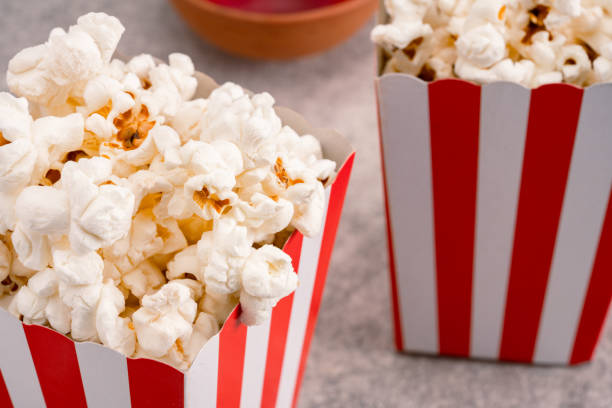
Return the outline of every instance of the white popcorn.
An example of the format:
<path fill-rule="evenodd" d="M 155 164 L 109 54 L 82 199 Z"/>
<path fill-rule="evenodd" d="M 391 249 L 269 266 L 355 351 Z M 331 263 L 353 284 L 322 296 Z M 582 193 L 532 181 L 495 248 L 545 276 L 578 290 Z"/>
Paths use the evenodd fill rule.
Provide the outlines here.
<path fill-rule="evenodd" d="M 130 246 L 128 250 L 127 255 L 133 264 L 138 264 L 148 258 L 156 254 L 166 254 L 175 252 L 187 247 L 187 242 L 176 221 L 171 219 L 160 221 L 156 220 L 151 211 L 144 211 L 137 214 L 134 219 L 130 239 Z"/>
<path fill-rule="evenodd" d="M 100 255 L 94 251 L 81 255 L 73 253 L 67 245 L 59 246 L 53 250 L 53 262 L 55 271 L 61 281 L 70 286 L 81 285 L 87 285 L 101 283 L 103 278 L 104 262 Z"/>
<path fill-rule="evenodd" d="M 197 245 L 191 245 L 176 254 L 173 260 L 168 263 L 167 267 L 168 269 L 166 274 L 167 278 L 172 280 L 180 278 L 188 274 L 192 275 L 197 278 L 200 282 L 204 282 L 203 266 L 198 257 L 198 250 Z"/>
<path fill-rule="evenodd" d="M 17 312 L 22 318 L 23 322 L 27 324 L 37 324 L 42 325 L 47 322 L 45 311 L 48 301 L 46 298 L 38 296 L 34 293 L 34 291 L 27 286 L 22 286 L 13 300 L 14 306 Z"/>
<path fill-rule="evenodd" d="M 79 97 L 86 82 L 102 72 L 109 62 L 124 29 L 117 19 L 101 13 L 91 13 L 80 18 L 76 26 L 71 26 L 68 33 L 61 29 L 52 30 L 47 43 L 23 50 L 10 61 L 7 76 L 7 82 L 11 91 L 47 108 L 52 112 L 66 112 L 70 105 L 69 97 Z"/>
<path fill-rule="evenodd" d="M 4 92 L 0 92 L 0 132 L 4 140 L 8 142 L 13 142 L 19 139 L 30 139 L 31 135 L 31 128 L 33 121 L 28 109 L 28 101 L 24 98 L 14 98 L 11 94 Z"/>
<path fill-rule="evenodd" d="M 193 100 L 184 102 L 179 108 L 173 119 L 172 117 L 171 125 L 179 134 L 181 138 L 181 142 L 185 143 L 192 139 L 197 139 L 202 131 L 201 125 L 202 125 L 200 121 L 206 110 L 208 103 L 207 99 L 199 98 Z"/>
<path fill-rule="evenodd" d="M 553 82 L 564 82 L 582 86 L 612 80 L 607 73 L 606 60 L 595 61 L 601 56 L 612 61 L 612 55 L 605 55 L 608 49 L 612 50 L 612 27 L 611 8 L 606 2 L 587 0 L 522 1 L 494 0 L 447 0 L 439 2 L 420 0 L 386 0 L 385 6 L 391 18 L 390 24 L 376 26 L 372 32 L 372 39 L 386 50 L 386 62 L 382 72 L 403 72 L 417 76 L 427 81 L 450 77 L 456 77 L 480 83 L 488 83 L 501 80 L 516 82 L 526 86 L 534 87 Z M 429 27 L 428 31 L 417 31 L 418 27 Z"/>
<path fill-rule="evenodd" d="M 248 229 L 249 236 L 252 242 L 257 242 L 264 241 L 277 232 L 285 229 L 291 221 L 294 215 L 294 207 L 292 202 L 282 198 L 275 200 L 262 193 L 257 191 L 242 198 L 236 204 L 232 210 L 231 216 L 237 220 L 241 225 L 245 225 Z"/>
<path fill-rule="evenodd" d="M 11 236 L 12 244 L 14 249 L 18 256 L 20 261 L 23 265 L 31 270 L 41 270 L 49 265 L 51 257 L 50 243 L 45 235 L 32 231 L 26 231 L 18 223 Z"/>
<path fill-rule="evenodd" d="M 164 284 L 166 281 L 160 269 L 153 263 L 147 260 L 142 263 L 127 273 L 122 276 L 122 282 L 130 291 L 133 295 L 140 299 L 144 296 L 151 293 Z"/>
<path fill-rule="evenodd" d="M 236 221 L 230 218 L 221 218 L 214 223 L 213 230 L 204 233 L 198 244 L 198 255 L 205 266 L 204 271 L 204 280 L 207 292 L 221 294 L 230 294 L 240 290 L 240 275 L 247 258 L 252 251 L 251 244 L 247 238 L 247 228 L 237 225 Z"/>
<path fill-rule="evenodd" d="M 393 18 L 393 24 L 381 25 L 377 26 L 372 32 L 372 40 L 378 43 L 389 44 L 401 49 L 405 47 L 417 38 L 427 36 L 432 33 L 432 28 L 428 24 L 424 24 L 422 20 L 426 13 L 430 2 L 426 1 L 410 0 L 385 0 L 385 6 L 388 12 Z"/>
<path fill-rule="evenodd" d="M 208 97 L 192 100 L 198 85 L 192 60 L 184 54 L 169 54 L 168 64 L 159 64 L 147 53 L 127 61 L 110 60 L 124 29 L 119 20 L 102 13 L 89 13 L 66 31 L 54 28 L 46 43 L 19 52 L 10 62 L 7 78 L 10 89 L 22 98 L 0 92 L 0 305 L 28 324 L 46 325 L 76 341 L 95 341 L 130 357 L 154 358 L 186 371 L 206 342 L 218 332 L 240 301 L 245 324 L 259 324 L 269 317 L 274 305 L 298 286 L 290 257 L 269 243 L 279 244 L 296 227 L 310 237 L 320 230 L 325 205 L 324 184 L 334 179 L 336 163 L 324 159 L 320 143 L 310 135 L 302 136 L 283 124 L 274 107 L 274 99 L 267 93 L 252 95 L 234 83 L 223 84 Z M 421 37 L 412 65 L 430 60 L 432 50 L 449 49 L 450 33 Z M 432 28 L 408 16 L 409 9 L 428 14 L 433 2 L 421 0 L 397 12 L 405 17 L 408 31 L 413 21 L 429 32 Z M 448 0 L 442 5 L 449 16 L 464 5 Z M 446 56 L 439 71 L 452 64 L 450 56 Z M 597 41 L 597 50 L 607 48 Z"/>
<path fill-rule="evenodd" d="M 270 245 L 265 245 L 257 250 L 253 251 L 245 265 L 242 274 L 242 289 L 240 297 L 243 313 L 240 319 L 248 325 L 261 324 L 269 319 L 273 308 L 280 299 L 290 294 L 297 288 L 298 282 L 297 276 L 293 269 L 290 257 L 279 249 Z"/>
<path fill-rule="evenodd" d="M 463 59 L 476 67 L 483 69 L 491 67 L 494 64 L 502 60 L 505 54 L 505 41 L 501 34 L 494 28 L 492 24 L 488 23 L 486 25 L 480 26 L 473 29 L 460 36 L 456 44 L 459 57 Z"/>
<path fill-rule="evenodd" d="M 273 108 L 274 100 L 269 94 L 264 93 L 249 97 L 242 88 L 232 83 L 226 83 L 213 91 L 209 97 L 207 109 L 202 120 L 202 127 L 201 140 L 205 141 L 220 140 L 225 140 L 233 143 L 241 150 L 245 169 L 268 165 L 273 162 L 275 151 L 272 141 L 280 131 L 282 125 L 280 119 L 276 114 Z"/>
<path fill-rule="evenodd" d="M 127 189 L 113 185 L 106 185 L 98 186 L 82 171 L 72 161 L 64 166 L 62 173 L 62 184 L 68 192 L 71 218 L 70 237 L 71 244 L 76 251 L 83 252 L 98 249 L 112 244 L 126 235 L 129 231 L 134 205 L 134 195 Z"/>
<path fill-rule="evenodd" d="M 46 117 L 38 119 L 34 122 L 32 129 L 34 145 L 39 149 L 38 164 L 40 166 L 44 164 L 44 171 L 50 165 L 63 159 L 67 153 L 79 149 L 83 142 L 84 126 L 84 122 L 83 117 L 79 114 L 73 114 L 63 117 Z"/>
<path fill-rule="evenodd" d="M 65 234 L 69 231 L 70 219 L 68 197 L 65 191 L 51 187 L 37 186 L 31 186 L 25 188 L 17 198 L 15 215 L 21 228 L 27 231 L 48 235 L 53 234 Z"/>
<path fill-rule="evenodd" d="M 565 82 L 581 85 L 586 81 L 587 77 L 591 70 L 591 63 L 584 49 L 578 45 L 565 45 L 560 51 L 557 64 L 559 69 L 563 74 L 563 78 Z"/>
<path fill-rule="evenodd" d="M 96 327 L 99 338 L 103 344 L 125 355 L 131 355 L 135 352 L 136 342 L 135 332 L 131 327 L 131 322 L 125 318 L 119 317 L 119 314 L 125 310 L 125 300 L 120 290 L 115 287 L 112 283 L 106 283 L 102 289 L 96 312 Z"/>
<path fill-rule="evenodd" d="M 143 297 L 142 302 L 142 307 L 132 315 L 139 346 L 143 352 L 152 357 L 161 357 L 167 354 L 172 347 L 177 341 L 187 345 L 193 331 L 192 325 L 196 316 L 197 304 L 192 298 L 190 289 L 186 286 L 175 282 L 169 282 L 154 294 Z"/>
<path fill-rule="evenodd" d="M 103 285 L 101 282 L 87 285 L 82 285 L 72 286 L 60 281 L 59 290 L 59 295 L 64 304 L 70 308 L 71 322 L 71 328 L 70 330 L 72 338 L 78 341 L 90 341 L 94 342 L 99 341 L 98 333 L 96 327 L 96 314 L 98 302 L 99 301 Z"/>

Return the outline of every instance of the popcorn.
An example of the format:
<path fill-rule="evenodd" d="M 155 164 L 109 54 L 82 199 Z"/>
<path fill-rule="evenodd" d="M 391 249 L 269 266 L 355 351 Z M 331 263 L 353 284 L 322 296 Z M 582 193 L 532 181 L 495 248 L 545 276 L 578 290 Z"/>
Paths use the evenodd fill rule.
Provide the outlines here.
<path fill-rule="evenodd" d="M 8 87 L 21 98 L 0 92 L 0 304 L 28 324 L 46 325 L 76 341 L 98 342 L 129 357 L 151 357 L 186 370 L 207 341 L 217 333 L 240 302 L 243 323 L 262 324 L 276 303 L 296 289 L 298 281 L 289 256 L 279 249 L 296 228 L 309 237 L 321 231 L 325 202 L 324 185 L 334 178 L 336 164 L 324 158 L 320 143 L 311 135 L 301 135 L 284 125 L 274 109 L 274 99 L 267 93 L 251 95 L 233 82 L 220 86 L 207 98 L 193 99 L 198 85 L 192 60 L 184 54 L 171 54 L 166 65 L 143 53 L 125 63 L 111 58 L 124 29 L 117 19 L 102 13 L 89 13 L 66 31 L 54 28 L 46 43 L 21 51 L 9 62 Z M 422 41 L 429 47 L 416 51 L 427 58 L 426 50 L 444 48 L 449 34 Z M 601 57 L 612 58 L 612 49 Z M 448 57 L 440 64 L 451 64 Z"/>
<path fill-rule="evenodd" d="M 23 50 L 10 61 L 7 76 L 7 82 L 10 90 L 14 93 L 47 108 L 51 113 L 62 113 L 70 110 L 70 98 L 81 98 L 85 83 L 103 71 L 108 63 L 124 30 L 124 28 L 118 20 L 103 13 L 91 13 L 78 19 L 77 25 L 71 26 L 68 32 L 60 28 L 53 29 L 46 43 Z"/>
<path fill-rule="evenodd" d="M 203 275 L 207 293 L 226 294 L 234 293 L 240 290 L 240 276 L 247 258 L 253 250 L 247 236 L 247 228 L 238 225 L 232 218 L 221 218 L 215 222 L 213 230 L 204 233 L 197 245 L 197 252 L 201 262 L 205 265 Z"/>
<path fill-rule="evenodd" d="M 291 293 L 297 288 L 298 280 L 297 275 L 294 271 L 289 256 L 274 246 L 266 245 L 253 252 L 245 264 L 242 274 L 242 290 L 240 294 L 240 300 L 243 312 L 242 321 L 249 325 L 256 325 L 261 324 L 269 319 L 273 308 L 280 299 Z"/>
<path fill-rule="evenodd" d="M 142 263 L 127 273 L 122 276 L 122 282 L 131 292 L 135 296 L 140 299 L 146 295 L 152 293 L 157 288 L 163 285 L 166 281 L 160 269 L 153 263 L 147 260 Z"/>
<path fill-rule="evenodd" d="M 68 162 L 62 172 L 62 184 L 68 193 L 71 217 L 70 238 L 71 244 L 78 252 L 85 252 L 89 250 L 96 250 L 102 247 L 111 245 L 129 232 L 134 205 L 134 196 L 128 189 L 110 184 L 99 186 L 95 184 L 93 179 L 80 169 L 76 163 Z"/>
<path fill-rule="evenodd" d="M 209 97 L 206 112 L 201 120 L 203 129 L 200 137 L 202 141 L 225 140 L 234 143 L 241 150 L 245 169 L 249 169 L 271 164 L 274 160 L 274 145 L 271 140 L 279 133 L 282 124 L 273 109 L 274 99 L 267 93 L 258 94 L 251 98 L 247 95 L 241 87 L 232 83 L 226 83 L 213 91 Z"/>
<path fill-rule="evenodd" d="M 52 187 L 36 186 L 31 186 L 25 188 L 17 198 L 15 214 L 19 224 L 24 230 L 48 235 L 53 234 L 63 234 L 67 233 L 70 225 L 70 219 L 68 199 L 66 192 Z"/>
<path fill-rule="evenodd" d="M 609 80 L 607 61 L 611 57 L 597 61 L 606 49 L 612 49 L 612 21 L 609 8 L 602 2 L 590 0 L 521 1 L 495 0 L 470 0 L 433 2 L 418 0 L 386 0 L 385 5 L 392 22 L 373 28 L 371 39 L 385 49 L 387 58 L 383 72 L 406 72 L 427 81 L 443 78 L 456 77 L 480 83 L 486 83 L 502 80 L 516 82 L 531 88 L 553 82 L 564 82 L 585 86 Z"/>
<path fill-rule="evenodd" d="M 96 312 L 96 329 L 101 342 L 108 347 L 121 353 L 128 356 L 134 353 L 136 345 L 135 331 L 131 326 L 130 320 L 125 318 L 119 317 L 120 313 L 124 311 L 125 307 L 125 302 L 122 292 L 111 283 L 105 283 L 102 289 Z"/>
<path fill-rule="evenodd" d="M 186 345 L 193 331 L 193 324 L 197 311 L 197 304 L 192 298 L 190 289 L 186 286 L 175 282 L 169 282 L 154 294 L 143 297 L 142 302 L 142 307 L 132 315 L 140 350 L 150 357 L 162 357 L 167 354 L 171 347 L 177 343 Z"/>

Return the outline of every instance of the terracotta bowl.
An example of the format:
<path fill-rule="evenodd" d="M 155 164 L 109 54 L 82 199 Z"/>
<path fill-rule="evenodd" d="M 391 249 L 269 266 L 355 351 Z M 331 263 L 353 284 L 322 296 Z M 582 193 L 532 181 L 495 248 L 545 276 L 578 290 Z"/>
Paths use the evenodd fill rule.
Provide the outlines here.
<path fill-rule="evenodd" d="M 267 13 L 249 11 L 213 3 L 207 0 L 170 0 L 183 18 L 202 38 L 231 53 L 257 59 L 289 59 L 323 51 L 347 39 L 365 23 L 377 8 L 379 0 L 346 0 L 318 8 L 295 12 Z"/>

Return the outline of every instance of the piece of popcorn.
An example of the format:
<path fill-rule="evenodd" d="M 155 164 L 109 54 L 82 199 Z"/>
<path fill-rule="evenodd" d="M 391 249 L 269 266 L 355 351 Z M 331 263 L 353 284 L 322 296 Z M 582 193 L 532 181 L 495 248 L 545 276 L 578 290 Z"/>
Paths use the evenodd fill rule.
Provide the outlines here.
<path fill-rule="evenodd" d="M 47 236 L 34 231 L 27 231 L 19 224 L 17 224 L 11 236 L 12 245 L 21 263 L 30 270 L 38 271 L 48 266 L 51 259 L 51 248 Z"/>
<path fill-rule="evenodd" d="M 170 124 L 177 132 L 180 135 L 182 143 L 186 143 L 190 140 L 198 139 L 202 130 L 200 121 L 206 110 L 208 103 L 207 99 L 199 98 L 181 104 L 176 114 L 172 119 Z"/>
<path fill-rule="evenodd" d="M 432 33 L 432 27 L 422 21 L 430 5 L 428 1 L 408 0 L 385 0 L 385 8 L 391 17 L 394 23 L 385 25 L 378 25 L 372 32 L 371 36 L 372 40 L 380 44 L 384 44 L 388 47 L 393 47 L 403 49 L 415 39 L 421 37 L 426 37 Z"/>
<path fill-rule="evenodd" d="M 61 281 L 70 286 L 80 286 L 101 283 L 103 279 L 104 263 L 103 259 L 97 252 L 93 251 L 83 254 L 75 254 L 65 242 L 63 245 L 57 245 L 53 250 L 53 263 L 55 271 Z"/>
<path fill-rule="evenodd" d="M 237 225 L 236 221 L 230 218 L 221 218 L 215 221 L 212 231 L 205 232 L 197 245 L 199 258 L 204 265 L 204 282 L 208 293 L 228 294 L 240 291 L 240 275 L 247 258 L 252 251 L 251 243 L 248 239 L 246 227 Z"/>
<path fill-rule="evenodd" d="M 193 76 L 194 73 L 193 64 L 188 56 L 181 54 L 171 54 L 169 58 L 171 65 L 160 64 L 150 68 L 145 79 L 148 88 L 142 97 L 144 103 L 148 105 L 153 115 L 162 115 L 166 117 L 171 118 L 175 116 L 183 102 L 191 99 L 195 93 L 197 86 L 197 81 Z"/>
<path fill-rule="evenodd" d="M 187 242 L 177 224 L 176 220 L 169 219 L 161 221 L 157 220 L 151 210 L 138 213 L 134 219 L 130 239 L 130 246 L 128 250 L 127 255 L 133 264 L 138 264 L 150 257 L 156 254 L 163 254 L 172 253 L 181 250 L 187 246 Z"/>
<path fill-rule="evenodd" d="M 15 214 L 21 229 L 25 231 L 33 232 L 45 235 L 58 234 L 62 235 L 68 233 L 70 222 L 70 217 L 68 200 L 68 196 L 65 191 L 56 188 L 43 186 L 28 186 L 18 196 L 15 207 L 16 209 Z"/>
<path fill-rule="evenodd" d="M 173 186 L 166 178 L 161 175 L 148 170 L 140 170 L 129 176 L 127 180 L 127 187 L 131 190 L 135 197 L 135 206 L 134 204 L 135 211 L 139 209 L 143 200 L 146 196 L 159 194 L 161 200 L 161 193 L 169 193 L 173 191 Z"/>
<path fill-rule="evenodd" d="M 192 275 L 197 278 L 200 282 L 204 282 L 203 266 L 198 256 L 198 250 L 197 245 L 191 245 L 179 252 L 174 256 L 173 260 L 168 263 L 167 268 L 166 277 L 171 280 L 182 278 L 186 275 Z"/>
<path fill-rule="evenodd" d="M 77 341 L 86 341 L 99 342 L 98 332 L 96 326 L 96 310 L 103 286 L 102 282 L 85 285 L 68 285 L 62 281 L 59 285 L 59 296 L 63 303 L 70 308 L 71 326 L 70 332 L 73 339 Z"/>
<path fill-rule="evenodd" d="M 19 290 L 13 300 L 14 306 L 13 306 L 24 323 L 29 324 L 34 324 L 43 325 L 48 322 L 44 311 L 49 300 L 45 297 L 37 296 L 32 289 L 27 286 L 23 286 Z"/>
<path fill-rule="evenodd" d="M 29 106 L 28 101 L 24 98 L 17 98 L 6 92 L 0 92 L 0 132 L 4 141 L 0 146 L 8 142 L 13 142 L 19 139 L 30 139 L 33 120 L 29 112 Z"/>
<path fill-rule="evenodd" d="M 7 93 L 0 93 L 0 235 L 15 228 L 15 220 L 14 209 L 18 193 L 32 180 L 38 156 L 38 151 L 32 142 L 31 130 L 33 121 L 28 111 L 28 102 L 23 98 L 16 98 Z"/>
<path fill-rule="evenodd" d="M 45 117 L 37 119 L 34 123 L 32 127 L 33 142 L 38 149 L 38 161 L 37 165 L 39 176 L 43 176 L 49 167 L 64 159 L 67 154 L 71 152 L 79 149 L 83 142 L 84 126 L 84 121 L 81 115 L 76 113 L 63 117 Z"/>
<path fill-rule="evenodd" d="M 130 320 L 119 316 L 125 310 L 125 300 L 120 290 L 111 283 L 107 282 L 102 289 L 96 311 L 96 327 L 99 339 L 104 345 L 125 355 L 130 356 L 134 353 L 136 345 L 136 339 L 135 332 L 132 328 Z"/>
<path fill-rule="evenodd" d="M 169 282 L 158 291 L 151 295 L 144 296 L 142 300 L 142 307 L 132 315 L 134 325 L 139 346 L 143 352 L 152 357 L 163 357 L 178 341 L 183 344 L 187 344 L 193 332 L 192 325 L 196 316 L 197 306 L 191 295 L 191 290 L 185 285 L 175 282 Z"/>
<path fill-rule="evenodd" d="M 582 47 L 578 45 L 567 45 L 562 47 L 558 56 L 557 65 L 557 69 L 563 73 L 563 80 L 566 82 L 581 86 L 586 81 L 591 69 L 591 63 L 586 53 Z"/>
<path fill-rule="evenodd" d="M 10 61 L 7 76 L 7 82 L 10 90 L 16 94 L 45 107 L 51 113 L 65 113 L 71 110 L 70 98 L 80 98 L 86 82 L 103 71 L 108 63 L 124 30 L 120 22 L 115 18 L 102 13 L 91 13 L 78 19 L 77 25 L 71 26 L 68 32 L 58 28 L 52 31 L 46 43 L 23 50 Z"/>
<path fill-rule="evenodd" d="M 299 160 L 290 159 L 278 157 L 272 173 L 269 176 L 264 184 L 264 189 L 270 195 L 282 198 L 292 203 L 294 207 L 294 212 L 291 224 L 306 236 L 310 237 L 318 234 L 321 230 L 325 207 L 325 193 L 323 185 L 316 177 L 316 173 L 307 167 Z"/>
<path fill-rule="evenodd" d="M 474 28 L 461 35 L 456 43 L 458 56 L 477 68 L 485 69 L 490 67 L 504 58 L 506 50 L 505 40 L 498 30 L 495 29 L 492 24 L 488 23 Z"/>
<path fill-rule="evenodd" d="M 598 82 L 607 82 L 612 81 L 612 61 L 604 57 L 599 56 L 593 63 L 594 73 Z"/>
<path fill-rule="evenodd" d="M 229 215 L 236 219 L 238 223 L 247 227 L 249 237 L 252 242 L 260 242 L 268 239 L 276 233 L 285 229 L 291 221 L 294 215 L 294 207 L 292 202 L 282 198 L 273 199 L 259 191 L 250 193 L 242 194 L 239 201 L 234 205 Z"/>
<path fill-rule="evenodd" d="M 69 162 L 64 167 L 62 173 L 62 184 L 68 193 L 70 205 L 71 224 L 70 231 L 70 241 L 73 249 L 79 252 L 86 252 L 110 245 L 128 234 L 131 224 L 131 218 L 134 206 L 134 195 L 128 189 L 110 184 L 98 186 L 73 162 Z"/>
<path fill-rule="evenodd" d="M 297 274 L 294 272 L 290 256 L 272 245 L 266 245 L 252 252 L 244 266 L 241 276 L 242 288 L 240 295 L 240 300 L 243 312 L 241 316 L 242 321 L 248 325 L 260 325 L 269 319 L 273 308 L 280 299 L 290 294 L 297 288 L 298 282 Z"/>
<path fill-rule="evenodd" d="M 122 276 L 122 282 L 130 291 L 133 295 L 140 299 L 147 295 L 152 293 L 161 286 L 167 282 L 159 268 L 155 264 L 148 260 L 146 260 Z"/>
<path fill-rule="evenodd" d="M 202 131 L 200 137 L 202 141 L 226 140 L 233 143 L 241 150 L 245 170 L 270 164 L 274 161 L 275 150 L 273 141 L 280 131 L 282 124 L 273 107 L 274 99 L 267 93 L 257 94 L 250 98 L 241 87 L 232 83 L 226 83 L 213 91 L 209 97 L 207 109 L 201 121 Z"/>

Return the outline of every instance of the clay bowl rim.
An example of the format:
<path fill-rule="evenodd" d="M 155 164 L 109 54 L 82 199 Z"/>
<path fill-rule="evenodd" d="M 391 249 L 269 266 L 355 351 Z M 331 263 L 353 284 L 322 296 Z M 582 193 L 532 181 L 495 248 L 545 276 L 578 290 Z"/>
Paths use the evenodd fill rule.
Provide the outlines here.
<path fill-rule="evenodd" d="M 220 5 L 207 0 L 171 0 L 185 2 L 205 12 L 213 13 L 227 18 L 261 24 L 278 24 L 280 25 L 298 23 L 302 23 L 319 20 L 348 13 L 356 9 L 370 5 L 378 2 L 375 0 L 345 0 L 338 3 L 306 10 L 294 12 L 278 12 L 280 13 L 248 11 L 228 6 Z"/>

